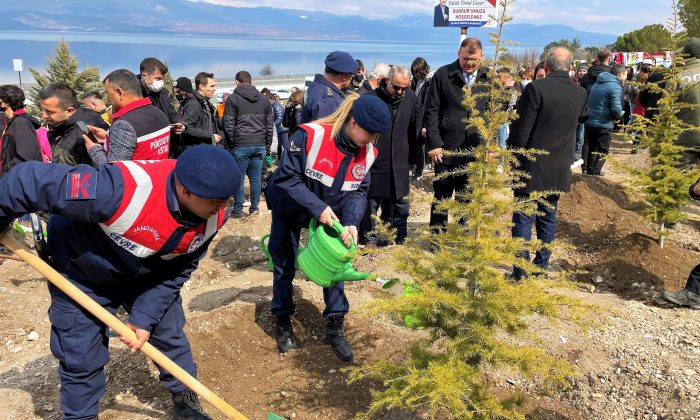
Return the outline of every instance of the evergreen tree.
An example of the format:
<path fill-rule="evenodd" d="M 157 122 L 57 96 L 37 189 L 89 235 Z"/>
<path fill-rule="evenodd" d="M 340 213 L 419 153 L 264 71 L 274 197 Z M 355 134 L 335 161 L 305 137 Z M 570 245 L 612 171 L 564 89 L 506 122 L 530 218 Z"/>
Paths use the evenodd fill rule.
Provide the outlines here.
<path fill-rule="evenodd" d="M 553 41 L 545 45 L 544 49 L 540 56 L 540 60 L 544 60 L 547 53 L 551 48 L 559 46 L 566 47 L 575 55 L 582 46 L 578 38 L 573 38 L 573 40 L 563 39 L 557 41 Z"/>
<path fill-rule="evenodd" d="M 615 50 L 628 52 L 645 51 L 650 52 L 663 51 L 667 49 L 671 42 L 671 32 L 660 24 L 652 24 L 630 32 L 618 37 L 613 47 Z"/>
<path fill-rule="evenodd" d="M 650 207 L 645 211 L 645 215 L 656 224 L 659 245 L 663 248 L 665 236 L 669 234 L 668 226 L 683 220 L 687 217 L 683 209 L 689 201 L 688 187 L 700 177 L 700 171 L 681 165 L 685 147 L 676 143 L 682 133 L 693 128 L 684 123 L 678 116 L 679 111 L 692 106 L 682 102 L 683 94 L 699 82 L 684 83 L 679 76 L 683 69 L 683 57 L 679 54 L 674 59 L 673 65 L 669 69 L 665 70 L 663 80 L 657 83 L 647 83 L 643 88 L 661 96 L 652 118 L 638 117 L 630 127 L 636 138 L 640 143 L 638 147 L 648 149 L 650 156 L 650 166 L 638 169 L 612 160 L 613 164 L 622 167 L 632 175 L 633 185 L 639 190 Z M 673 3 L 673 15 L 668 24 L 670 32 L 674 34 L 668 47 L 674 52 L 681 43 L 683 34 L 678 34 L 678 3 Z"/>
<path fill-rule="evenodd" d="M 498 145 L 498 127 L 515 116 L 500 105 L 510 99 L 511 93 L 502 89 L 492 69 L 488 94 L 474 94 L 466 87 L 463 106 L 473 109 L 467 125 L 481 134 L 483 142 L 472 150 L 454 153 L 474 157 L 473 161 L 450 175 L 468 174 L 470 183 L 461 200 L 450 199 L 439 203 L 438 210 L 448 210 L 452 219 L 444 231 L 432 234 L 427 229 L 395 251 L 398 268 L 410 278 L 411 288 L 420 292 L 396 297 L 388 295 L 376 299 L 361 310 L 371 315 L 386 314 L 403 319 L 407 314 L 428 331 L 427 337 L 414 343 L 406 360 L 377 362 L 348 369 L 350 382 L 369 377 L 383 382 L 383 389 L 373 392 L 371 405 L 363 416 L 369 418 L 386 409 L 397 408 L 424 412 L 432 417 L 450 417 L 462 419 L 524 418 L 521 409 L 525 399 L 520 390 L 508 395 L 494 393 L 488 372 L 493 369 L 508 369 L 540 384 L 541 388 L 566 385 L 565 378 L 576 370 L 569 362 L 551 356 L 531 344 L 536 338 L 528 332 L 526 317 L 536 314 L 551 318 L 581 320 L 588 307 L 575 299 L 550 291 L 555 287 L 572 285 L 563 277 L 547 280 L 534 264 L 516 257 L 524 248 L 533 251 L 543 246 L 537 239 L 529 242 L 510 236 L 512 212 L 519 211 L 534 215 L 537 203 L 552 191 L 533 194 L 529 200 L 517 201 L 509 190 L 522 184 L 521 178 L 528 175 L 515 169 L 519 158 L 532 159 L 543 151 L 500 149 Z M 501 0 L 502 15 L 498 19 L 498 32 L 491 37 L 497 53 L 492 68 L 499 68 L 505 50 L 501 41 L 503 23 L 511 20 L 506 13 L 514 0 Z M 532 275 L 520 282 L 510 282 L 504 269 L 514 264 L 522 267 Z M 477 98 L 488 100 L 488 110 L 483 116 L 474 108 Z M 429 241 L 434 252 L 426 252 L 421 245 Z"/>
<path fill-rule="evenodd" d="M 685 28 L 689 37 L 700 37 L 700 0 L 680 0 L 679 5 L 679 17 Z"/>
<path fill-rule="evenodd" d="M 81 71 L 78 70 L 78 57 L 70 53 L 68 43 L 61 39 L 57 45 L 54 56 L 49 58 L 45 74 L 33 68 L 29 67 L 30 72 L 38 84 L 29 89 L 29 98 L 36 104 L 38 104 L 37 95 L 42 88 L 51 83 L 58 82 L 63 82 L 70 86 L 75 92 L 80 100 L 81 95 L 89 91 L 95 90 L 103 92 L 103 86 L 100 79 L 100 74 L 99 67 L 88 66 Z M 38 109 L 36 105 L 31 109 L 35 111 Z"/>

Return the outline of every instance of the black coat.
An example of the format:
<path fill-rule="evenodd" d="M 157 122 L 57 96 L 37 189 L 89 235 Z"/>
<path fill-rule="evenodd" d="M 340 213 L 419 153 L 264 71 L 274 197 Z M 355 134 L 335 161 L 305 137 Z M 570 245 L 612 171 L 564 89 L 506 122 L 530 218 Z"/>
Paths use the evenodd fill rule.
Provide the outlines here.
<path fill-rule="evenodd" d="M 458 60 L 450 64 L 440 67 L 433 76 L 428 94 L 424 119 L 427 130 L 427 140 L 428 150 L 439 148 L 450 151 L 463 150 L 477 146 L 480 142 L 480 135 L 472 129 L 468 129 L 465 120 L 470 117 L 471 111 L 466 109 L 461 105 L 464 98 L 463 89 L 466 83 Z M 488 69 L 483 67 L 478 70 L 475 83 L 472 87 L 472 93 L 487 92 L 489 87 Z M 447 166 L 459 166 L 468 162 L 466 157 L 444 156 L 443 163 Z M 489 100 L 486 97 L 477 99 L 476 107 L 483 113 Z"/>
<path fill-rule="evenodd" d="M 180 116 L 180 121 L 186 126 L 185 131 L 181 136 L 183 149 L 200 144 L 212 144 L 214 134 L 219 134 L 216 118 L 216 111 L 207 98 L 204 97 L 196 91 L 192 95 L 183 102 L 179 112 Z"/>
<path fill-rule="evenodd" d="M 554 191 L 569 192 L 571 180 L 571 172 L 577 124 L 585 122 L 588 117 L 587 96 L 585 89 L 575 84 L 566 72 L 551 72 L 546 78 L 536 80 L 527 85 L 517 104 L 517 111 L 519 118 L 512 123 L 508 143 L 509 147 L 546 150 L 550 154 L 537 156 L 534 161 L 521 158 L 520 169 L 530 174 L 532 178 L 525 180 L 526 186 L 515 191 L 520 194 L 528 194 L 535 191 Z"/>
<path fill-rule="evenodd" d="M 100 114 L 93 110 L 83 107 L 78 107 L 73 115 L 66 121 L 56 126 L 49 126 L 48 138 L 52 151 L 52 162 L 73 165 L 85 164 L 89 165 L 93 165 L 93 161 L 86 149 L 83 137 L 83 133 L 77 126 L 77 121 L 82 121 L 87 125 L 92 125 L 107 130 L 109 129 L 109 125 L 104 121 Z"/>
<path fill-rule="evenodd" d="M 170 99 L 169 93 L 164 86 L 160 91 L 156 92 L 151 91 L 141 79 L 140 73 L 137 77 L 141 83 L 142 96 L 150 98 L 152 104 L 157 108 L 163 112 L 170 122 L 172 124 L 180 122 L 180 118 L 178 113 L 175 109 Z"/>
<path fill-rule="evenodd" d="M 20 163 L 33 160 L 42 161 L 42 157 L 36 131 L 40 126 L 39 120 L 32 116 L 25 113 L 15 115 L 13 118 L 8 120 L 6 129 L 2 138 L 0 155 L 2 162 L 1 175 L 7 173 L 11 168 Z"/>
<path fill-rule="evenodd" d="M 268 98 L 260 93 L 254 86 L 242 84 L 235 88 L 234 92 L 228 98 L 224 110 L 223 125 L 226 138 L 226 144 L 228 148 L 252 146 L 265 146 L 268 154 L 272 143 L 274 124 L 274 113 Z"/>
<path fill-rule="evenodd" d="M 414 93 L 410 89 L 406 90 L 395 112 L 389 101 L 387 92 L 381 87 L 366 93 L 368 95 L 377 96 L 385 102 L 392 117 L 392 128 L 387 132 L 380 134 L 376 144 L 379 154 L 370 169 L 371 181 L 367 197 L 386 198 L 400 198 L 406 196 L 409 191 L 409 166 L 408 161 L 410 148 L 415 144 L 416 138 L 415 118 L 416 110 L 416 101 Z"/>
<path fill-rule="evenodd" d="M 609 65 L 601 64 L 600 65 L 592 66 L 582 78 L 579 85 L 584 88 L 589 95 L 593 86 L 596 82 L 599 75 L 604 72 L 608 72 L 612 69 Z"/>

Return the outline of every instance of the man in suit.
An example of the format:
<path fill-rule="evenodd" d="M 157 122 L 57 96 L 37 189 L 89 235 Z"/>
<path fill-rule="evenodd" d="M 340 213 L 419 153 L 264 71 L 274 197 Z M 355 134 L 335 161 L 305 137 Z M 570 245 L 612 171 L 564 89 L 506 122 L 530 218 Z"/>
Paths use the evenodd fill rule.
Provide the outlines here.
<path fill-rule="evenodd" d="M 546 77 L 532 82 L 525 89 L 517 104 L 517 113 L 520 117 L 512 123 L 508 146 L 514 148 L 539 149 L 547 151 L 547 155 L 538 155 L 534 161 L 522 158 L 518 169 L 528 173 L 531 178 L 523 180 L 524 185 L 514 191 L 516 198 L 529 199 L 530 193 L 547 191 L 568 192 L 571 184 L 571 152 L 574 147 L 577 125 L 586 121 L 588 115 L 586 91 L 571 80 L 568 73 L 572 64 L 572 53 L 564 47 L 554 47 L 548 51 L 545 66 Z M 536 223 L 537 238 L 547 245 L 554 240 L 556 228 L 556 211 L 559 195 L 553 194 L 545 198 L 549 205 L 539 204 L 538 215 L 527 215 L 517 212 L 513 214 L 512 236 L 531 240 L 532 223 Z M 534 263 L 543 268 L 547 268 L 551 251 L 544 248 L 537 252 Z M 526 275 L 522 268 L 515 266 L 513 274 L 514 279 L 519 279 Z M 530 260 L 529 252 L 522 252 L 521 257 Z"/>
<path fill-rule="evenodd" d="M 449 8 L 446 4 L 446 0 L 440 0 L 439 4 L 435 6 L 434 15 L 434 27 L 441 27 L 448 26 L 449 16 Z"/>
<path fill-rule="evenodd" d="M 466 109 L 462 104 L 464 97 L 463 89 L 466 85 L 474 94 L 487 93 L 489 88 L 488 68 L 482 67 L 483 51 L 481 42 L 476 38 L 467 38 L 460 44 L 457 60 L 438 69 L 432 78 L 424 114 L 428 149 L 435 168 L 435 175 L 453 171 L 467 163 L 468 158 L 463 156 L 443 156 L 443 150 L 454 151 L 469 149 L 479 145 L 481 139 L 476 131 L 465 123 L 471 117 L 471 109 Z M 463 191 L 467 183 L 467 175 L 452 175 L 433 182 L 435 201 L 447 200 L 456 192 Z M 438 212 L 434 203 L 431 209 L 430 228 L 437 229 L 446 225 L 448 216 L 445 212 Z M 485 111 L 488 99 L 485 95 L 476 97 L 476 108 L 481 112 Z"/>

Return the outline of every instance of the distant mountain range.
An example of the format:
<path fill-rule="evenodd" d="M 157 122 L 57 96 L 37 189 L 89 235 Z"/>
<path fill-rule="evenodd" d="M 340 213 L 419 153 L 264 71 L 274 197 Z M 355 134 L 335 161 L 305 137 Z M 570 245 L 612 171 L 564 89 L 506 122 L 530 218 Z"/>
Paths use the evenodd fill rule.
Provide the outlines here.
<path fill-rule="evenodd" d="M 103 33 L 207 35 L 211 36 L 326 40 L 451 42 L 458 38 L 458 30 L 454 28 L 432 28 L 432 14 L 414 14 L 401 16 L 394 19 L 369 19 L 359 16 L 336 15 L 323 12 L 263 7 L 248 8 L 221 6 L 208 3 L 179 0 L 34 0 L 30 1 L 5 2 L 0 17 L 0 31 L 41 31 L 98 32 Z M 616 35 L 585 32 L 563 25 L 538 26 L 530 24 L 510 23 L 504 29 L 504 39 L 516 41 L 522 46 L 540 48 L 553 40 L 578 38 L 584 46 L 609 44 L 615 41 Z M 471 28 L 468 33 L 487 42 L 491 29 Z"/>

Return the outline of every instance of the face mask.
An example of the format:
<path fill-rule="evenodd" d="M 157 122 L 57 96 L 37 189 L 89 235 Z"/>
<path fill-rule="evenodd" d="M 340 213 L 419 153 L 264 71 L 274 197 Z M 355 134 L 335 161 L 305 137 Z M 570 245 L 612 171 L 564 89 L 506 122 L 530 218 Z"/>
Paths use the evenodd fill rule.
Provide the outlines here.
<path fill-rule="evenodd" d="M 522 79 L 521 84 L 523 88 L 528 85 L 531 81 L 532 80 L 523 80 Z"/>
<path fill-rule="evenodd" d="M 152 84 L 147 85 L 150 91 L 151 90 L 153 92 L 157 92 L 161 91 L 165 84 L 163 80 L 154 80 L 152 83 Z"/>

